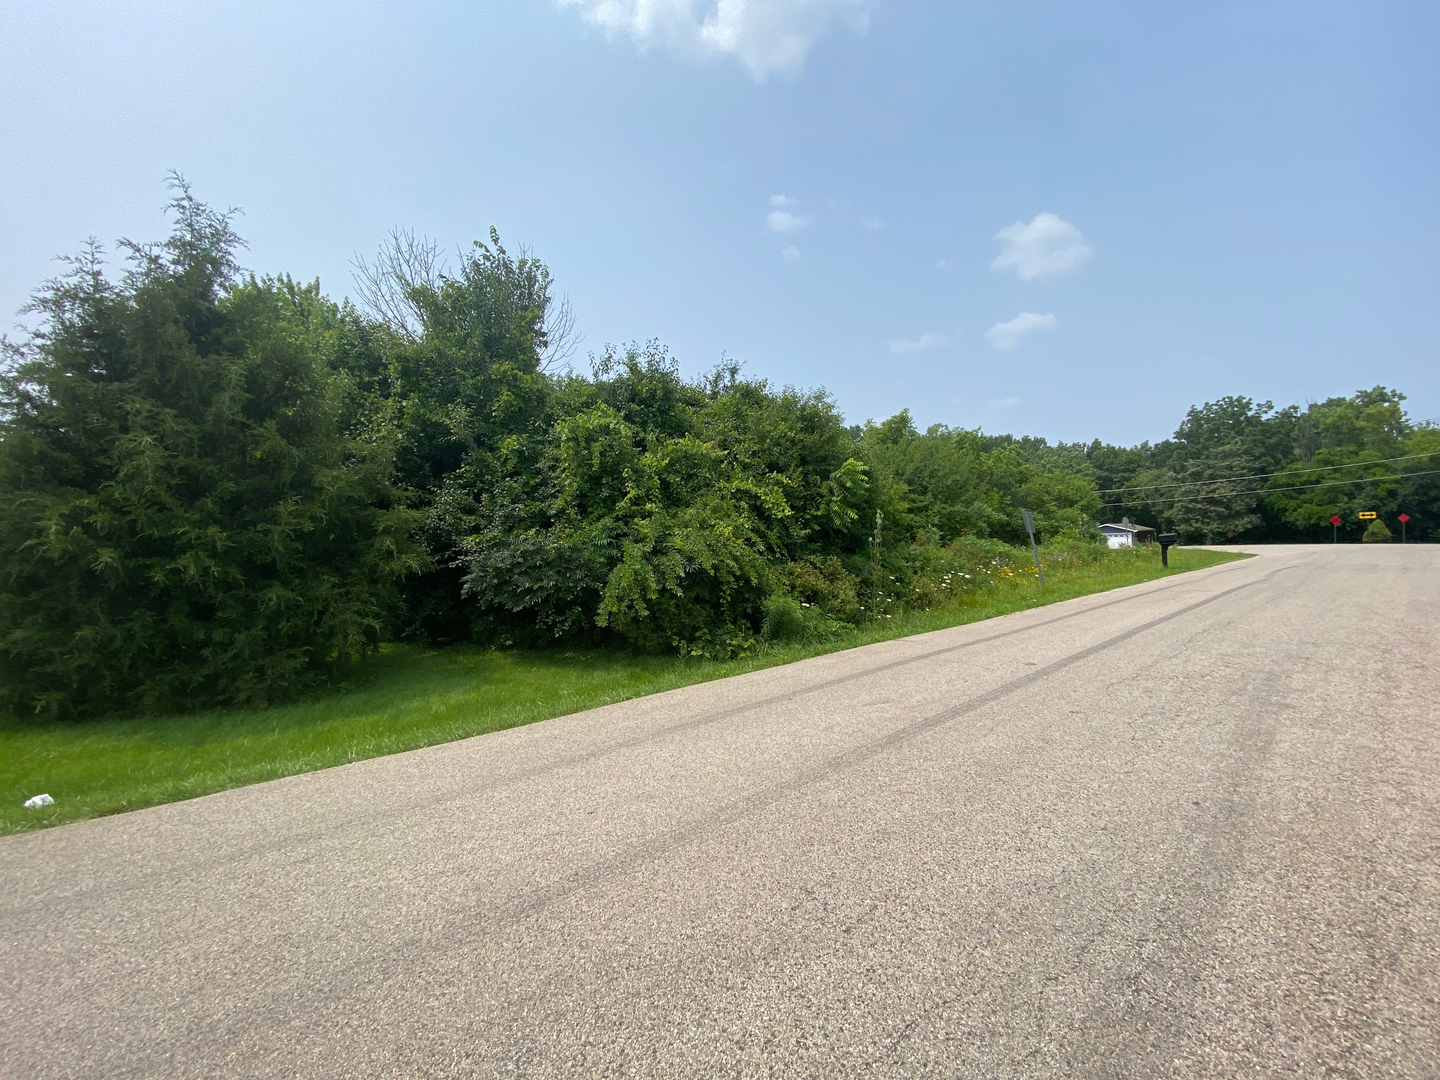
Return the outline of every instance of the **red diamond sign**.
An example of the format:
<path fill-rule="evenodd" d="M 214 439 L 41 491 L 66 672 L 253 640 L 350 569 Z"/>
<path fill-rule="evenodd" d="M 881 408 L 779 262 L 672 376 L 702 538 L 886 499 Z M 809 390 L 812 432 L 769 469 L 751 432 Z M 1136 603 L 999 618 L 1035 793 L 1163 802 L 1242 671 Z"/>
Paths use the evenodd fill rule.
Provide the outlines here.
<path fill-rule="evenodd" d="M 1403 523 L 1407 523 L 1410 519 L 1410 515 L 1403 513 L 1398 516 L 1398 520 Z"/>
<path fill-rule="evenodd" d="M 1337 526 L 1342 523 L 1342 519 L 1338 516 L 1331 516 L 1330 523 Z"/>

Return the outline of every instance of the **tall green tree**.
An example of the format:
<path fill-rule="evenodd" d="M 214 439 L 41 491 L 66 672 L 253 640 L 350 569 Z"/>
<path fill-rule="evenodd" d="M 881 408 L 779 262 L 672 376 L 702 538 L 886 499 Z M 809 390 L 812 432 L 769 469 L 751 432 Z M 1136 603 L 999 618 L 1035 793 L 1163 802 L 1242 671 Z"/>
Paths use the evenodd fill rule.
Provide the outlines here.
<path fill-rule="evenodd" d="M 7 345 L 0 404 L 0 704 L 18 712 L 69 715 L 271 701 L 377 646 L 396 579 L 419 564 L 412 541 L 413 515 L 397 505 L 390 483 L 394 440 L 383 430 L 366 429 L 355 414 L 349 382 L 326 363 L 341 313 L 312 286 L 239 275 L 231 217 L 202 205 L 178 179 L 171 236 L 155 245 L 124 244 L 130 264 L 117 284 L 108 280 L 96 244 L 36 294 L 32 307 L 44 324 L 24 342 Z"/>
<path fill-rule="evenodd" d="M 520 472 L 533 469 L 554 415 L 551 408 L 556 385 L 545 371 L 563 360 L 574 341 L 568 305 L 554 295 L 549 268 L 527 252 L 511 255 L 492 228 L 489 243 L 477 241 L 449 266 L 433 244 L 402 232 L 393 233 L 373 262 L 360 262 L 357 289 L 370 320 L 370 338 L 383 360 L 369 350 L 354 350 L 345 357 L 346 368 L 382 399 L 398 433 L 397 474 L 423 518 L 418 536 L 430 561 L 429 570 L 406 580 L 401 615 L 405 636 L 434 644 L 467 639 L 475 633 L 474 606 L 461 600 L 465 544 L 495 507 L 497 493 L 512 465 Z"/>

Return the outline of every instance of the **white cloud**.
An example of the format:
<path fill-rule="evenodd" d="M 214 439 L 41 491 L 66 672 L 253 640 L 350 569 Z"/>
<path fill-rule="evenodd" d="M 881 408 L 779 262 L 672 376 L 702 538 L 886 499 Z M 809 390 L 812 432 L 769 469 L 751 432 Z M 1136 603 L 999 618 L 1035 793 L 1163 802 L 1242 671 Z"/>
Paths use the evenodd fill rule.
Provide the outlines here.
<path fill-rule="evenodd" d="M 883 220 L 875 216 L 861 216 L 859 219 L 860 224 L 867 229 L 874 230 L 879 230 L 884 228 L 884 224 Z"/>
<path fill-rule="evenodd" d="M 887 343 L 890 353 L 897 355 L 916 353 L 940 346 L 948 342 L 948 338 L 943 333 L 935 332 L 926 332 L 914 340 L 892 339 Z"/>
<path fill-rule="evenodd" d="M 935 264 L 936 269 L 945 269 L 947 265 L 947 260 L 944 258 L 940 258 Z"/>
<path fill-rule="evenodd" d="M 781 207 L 796 205 L 796 200 L 783 194 L 775 194 L 770 197 L 770 206 L 775 207 Z"/>
<path fill-rule="evenodd" d="M 802 256 L 798 248 L 792 245 L 784 248 L 781 253 L 783 258 L 786 262 L 797 262 L 801 260 Z"/>
<path fill-rule="evenodd" d="M 1021 398 L 1014 396 L 1010 396 L 1004 398 L 991 400 L 987 401 L 987 407 L 997 409 L 1004 409 L 1013 408 L 1021 404 Z"/>
<path fill-rule="evenodd" d="M 758 83 L 765 81 L 771 74 L 792 75 L 799 71 L 815 42 L 839 18 L 853 32 L 866 33 L 870 0 L 559 0 L 562 6 L 578 7 L 584 20 L 601 28 L 610 37 L 626 33 L 644 49 L 657 44 L 685 57 L 730 56 L 744 63 Z"/>
<path fill-rule="evenodd" d="M 991 264 L 991 270 L 1014 270 L 1021 280 L 1041 279 L 1072 271 L 1094 253 L 1086 244 L 1079 230 L 1053 213 L 1039 213 L 1029 224 L 1018 222 L 1000 230 L 995 237 L 1005 245 L 1002 252 Z"/>
<path fill-rule="evenodd" d="M 781 209 L 768 212 L 766 220 L 767 228 L 774 232 L 787 234 L 796 232 L 808 225 L 811 220 L 808 216 Z"/>
<path fill-rule="evenodd" d="M 1005 322 L 997 323 L 984 333 L 985 340 L 996 350 L 1008 350 L 1014 348 L 1023 337 L 1034 332 L 1055 329 L 1061 325 L 1058 319 L 1051 313 L 1039 314 L 1031 312 L 1022 312 L 1013 319 Z"/>

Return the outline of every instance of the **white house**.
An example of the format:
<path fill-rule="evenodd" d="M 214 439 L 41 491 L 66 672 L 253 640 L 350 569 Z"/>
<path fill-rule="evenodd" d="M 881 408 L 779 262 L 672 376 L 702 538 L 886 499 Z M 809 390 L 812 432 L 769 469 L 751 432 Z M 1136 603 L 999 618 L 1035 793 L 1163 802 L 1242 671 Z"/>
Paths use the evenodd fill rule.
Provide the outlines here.
<path fill-rule="evenodd" d="M 1120 523 L 1100 524 L 1099 529 L 1104 535 L 1110 548 L 1132 547 L 1139 543 L 1150 543 L 1155 530 L 1149 527 L 1132 524 L 1127 518 Z"/>

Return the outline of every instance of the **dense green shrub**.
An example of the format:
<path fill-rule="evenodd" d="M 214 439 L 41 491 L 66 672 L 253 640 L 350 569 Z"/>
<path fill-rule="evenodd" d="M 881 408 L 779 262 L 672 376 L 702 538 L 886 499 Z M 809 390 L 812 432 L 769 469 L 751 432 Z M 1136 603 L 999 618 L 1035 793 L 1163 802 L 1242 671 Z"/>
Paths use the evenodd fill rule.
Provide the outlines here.
<path fill-rule="evenodd" d="M 805 632 L 804 610 L 798 601 L 782 593 L 775 593 L 765 600 L 762 636 L 765 640 L 775 642 L 791 642 L 800 640 Z"/>
<path fill-rule="evenodd" d="M 795 643 L 819 643 L 831 640 L 851 626 L 829 617 L 818 605 L 800 601 L 783 593 L 774 593 L 765 602 L 761 636 L 764 641 L 778 644 Z"/>
<path fill-rule="evenodd" d="M 618 640 L 636 648 L 715 656 L 733 655 L 754 643 L 778 569 L 820 545 L 856 548 L 864 543 L 858 524 L 870 496 L 866 469 L 849 455 L 854 446 L 827 398 L 741 380 L 733 364 L 693 383 L 683 379 L 668 352 L 654 344 L 608 351 L 594 361 L 593 378 L 558 381 L 548 428 L 514 440 L 490 462 L 498 473 L 472 503 L 475 527 L 457 547 L 464 571 L 462 594 L 476 605 L 476 626 L 502 642 L 585 637 Z"/>
<path fill-rule="evenodd" d="M 860 579 L 845 569 L 840 559 L 834 556 L 809 555 L 799 560 L 778 565 L 773 572 L 773 579 L 784 592 L 801 603 L 810 604 L 837 622 L 854 624 L 861 621 Z"/>

